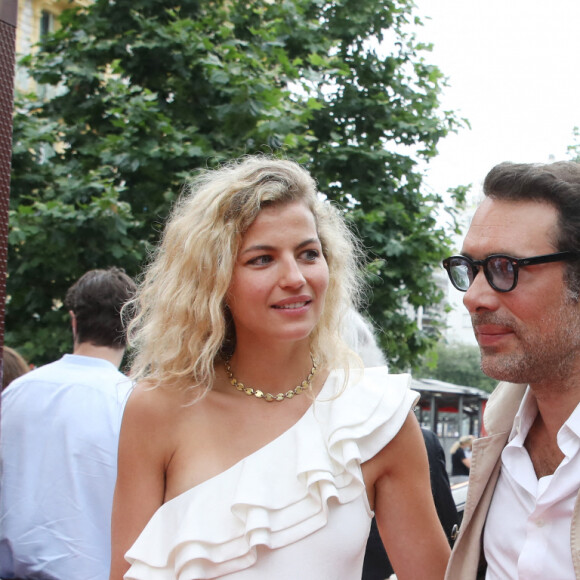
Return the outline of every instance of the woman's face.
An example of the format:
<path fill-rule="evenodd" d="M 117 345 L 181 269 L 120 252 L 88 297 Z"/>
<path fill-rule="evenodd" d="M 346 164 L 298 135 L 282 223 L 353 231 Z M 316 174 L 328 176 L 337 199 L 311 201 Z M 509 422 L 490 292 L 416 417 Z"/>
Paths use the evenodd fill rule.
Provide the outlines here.
<path fill-rule="evenodd" d="M 329 280 L 329 272 L 317 232 L 314 216 L 305 204 L 300 201 L 264 208 L 243 237 L 234 268 L 227 301 L 236 329 L 236 341 L 240 343 L 247 340 L 262 341 L 299 341 L 307 338 L 315 327 L 323 311 Z"/>

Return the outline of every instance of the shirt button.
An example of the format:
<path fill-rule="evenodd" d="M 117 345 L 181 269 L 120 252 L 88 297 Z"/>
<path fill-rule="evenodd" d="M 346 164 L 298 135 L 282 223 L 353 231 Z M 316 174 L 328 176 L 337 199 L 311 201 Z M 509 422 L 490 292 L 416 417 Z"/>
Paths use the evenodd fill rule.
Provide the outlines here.
<path fill-rule="evenodd" d="M 544 527 L 545 523 L 545 520 L 541 519 L 537 519 L 539 520 L 536 520 L 536 526 L 540 528 Z"/>

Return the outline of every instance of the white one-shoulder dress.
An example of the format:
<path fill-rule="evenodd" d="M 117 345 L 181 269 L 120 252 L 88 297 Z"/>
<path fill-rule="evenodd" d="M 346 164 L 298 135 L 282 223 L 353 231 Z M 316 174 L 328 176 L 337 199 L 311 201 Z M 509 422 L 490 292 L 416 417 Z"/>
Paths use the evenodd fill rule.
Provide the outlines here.
<path fill-rule="evenodd" d="M 217 578 L 232 580 L 347 580 L 360 579 L 365 548 L 373 515 L 369 505 L 360 465 L 374 456 L 397 434 L 418 396 L 410 387 L 410 375 L 390 375 L 384 366 L 351 371 L 346 389 L 338 397 L 333 398 L 343 386 L 343 371 L 332 371 L 314 403 L 294 425 L 277 438 L 220 474 L 177 496 L 160 507 L 125 556 L 132 566 L 123 578 L 127 580 L 191 580 Z"/>

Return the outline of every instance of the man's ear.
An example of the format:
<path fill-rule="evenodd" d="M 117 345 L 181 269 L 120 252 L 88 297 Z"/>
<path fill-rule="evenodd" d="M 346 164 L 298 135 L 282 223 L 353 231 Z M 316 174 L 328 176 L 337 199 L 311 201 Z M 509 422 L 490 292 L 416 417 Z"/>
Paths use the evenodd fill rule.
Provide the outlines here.
<path fill-rule="evenodd" d="M 69 313 L 71 317 L 71 324 L 73 336 L 73 341 L 76 341 L 77 329 L 77 322 L 75 313 L 71 310 L 69 310 Z"/>

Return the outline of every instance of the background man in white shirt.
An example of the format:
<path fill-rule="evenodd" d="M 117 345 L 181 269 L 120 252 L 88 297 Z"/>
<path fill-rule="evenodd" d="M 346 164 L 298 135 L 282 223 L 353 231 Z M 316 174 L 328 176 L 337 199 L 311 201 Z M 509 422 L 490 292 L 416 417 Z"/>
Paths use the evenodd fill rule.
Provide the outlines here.
<path fill-rule="evenodd" d="M 469 491 L 463 523 L 445 577 L 453 580 L 522 578 L 527 580 L 580 578 L 580 503 L 578 499 L 580 484 L 580 165 L 571 161 L 545 165 L 501 164 L 492 169 L 484 181 L 485 198 L 476 212 L 463 244 L 461 255 L 443 261 L 454 287 L 465 292 L 464 303 L 470 314 L 481 353 L 483 372 L 502 381 L 489 400 L 484 419 L 487 436 L 474 442 Z"/>
<path fill-rule="evenodd" d="M 130 387 L 130 381 L 118 370 L 124 354 L 126 342 L 120 309 L 135 293 L 135 284 L 121 269 L 112 268 L 107 270 L 92 270 L 83 275 L 67 292 L 65 305 L 71 314 L 75 350 L 57 361 L 34 370 L 16 380 L 2 393 L 0 449 L 1 453 L 0 520 L 0 577 L 36 580 L 108 580 L 110 564 L 110 521 L 115 481 L 118 439 L 123 409 Z"/>

